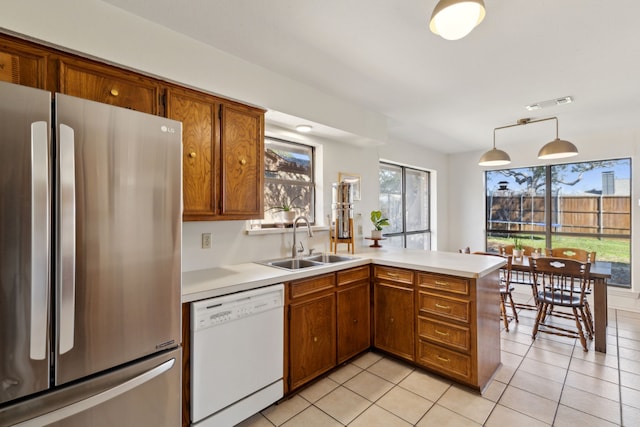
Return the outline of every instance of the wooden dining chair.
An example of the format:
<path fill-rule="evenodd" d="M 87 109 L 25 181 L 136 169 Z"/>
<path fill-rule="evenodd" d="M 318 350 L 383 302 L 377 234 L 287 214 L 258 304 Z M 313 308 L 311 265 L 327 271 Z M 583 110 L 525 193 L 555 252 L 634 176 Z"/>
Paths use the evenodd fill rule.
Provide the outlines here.
<path fill-rule="evenodd" d="M 511 284 L 525 285 L 531 288 L 532 277 L 529 271 L 517 271 L 513 270 L 511 276 Z M 504 256 L 508 256 L 513 254 L 514 245 L 505 245 L 499 247 L 500 254 Z M 520 302 L 516 302 L 516 307 L 521 309 L 532 310 L 537 310 L 537 306 L 535 304 L 531 304 Z M 532 255 L 537 249 L 531 246 L 523 246 L 523 252 L 524 256 L 531 257 Z M 536 297 L 531 289 L 534 301 Z"/>
<path fill-rule="evenodd" d="M 539 332 L 579 339 L 584 351 L 588 351 L 585 330 L 591 340 L 593 336 L 593 329 L 587 318 L 585 310 L 585 289 L 589 279 L 590 263 L 564 258 L 544 257 L 542 258 L 530 258 L 530 267 L 533 278 L 532 285 L 537 297 L 537 313 L 532 335 L 534 340 Z M 577 327 L 573 330 L 553 320 L 554 317 L 566 317 L 574 320 Z M 554 310 L 560 307 L 569 309 L 569 312 Z"/>
<path fill-rule="evenodd" d="M 587 262 L 594 263 L 596 259 L 596 251 L 588 251 L 578 248 L 573 248 L 568 247 L 564 248 L 545 248 L 545 256 L 573 259 L 583 262 Z"/>
<path fill-rule="evenodd" d="M 483 252 L 477 251 L 472 254 L 479 255 L 485 255 L 505 258 L 507 264 L 502 268 L 500 270 L 500 282 L 499 286 L 500 294 L 500 312 L 506 331 L 509 332 L 509 319 L 511 317 L 517 323 L 519 322 L 518 315 L 512 294 L 515 289 L 511 283 L 512 267 L 512 256 L 509 255 L 505 256 L 495 253 L 489 252 Z M 509 318 L 506 308 L 508 303 L 510 307 L 512 314 Z"/>
<path fill-rule="evenodd" d="M 582 262 L 595 263 L 596 259 L 596 251 L 589 251 L 578 248 L 565 247 L 563 248 L 550 248 L 545 249 L 546 256 L 558 257 L 578 260 Z M 587 298 L 585 305 L 586 316 L 593 330 L 593 318 L 589 303 Z M 586 296 L 592 293 L 591 281 L 588 281 L 585 291 Z"/>

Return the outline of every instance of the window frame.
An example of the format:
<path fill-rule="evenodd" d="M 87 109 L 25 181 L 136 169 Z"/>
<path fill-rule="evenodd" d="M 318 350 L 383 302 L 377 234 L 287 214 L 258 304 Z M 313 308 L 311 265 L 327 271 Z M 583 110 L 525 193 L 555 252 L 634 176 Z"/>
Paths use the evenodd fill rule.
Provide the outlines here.
<path fill-rule="evenodd" d="M 386 161 L 380 161 L 379 164 L 381 168 L 385 166 L 389 166 L 401 169 L 401 192 L 402 214 L 402 229 L 398 232 L 383 233 L 383 237 L 387 238 L 400 237 L 402 240 L 402 247 L 407 249 L 407 241 L 410 236 L 424 235 L 426 240 L 426 246 L 431 249 L 431 225 L 432 221 L 431 202 L 431 172 L 427 170 Z M 407 179 L 407 170 L 420 172 L 425 174 L 427 179 L 426 187 L 427 189 L 426 200 L 427 204 L 426 209 L 426 214 L 428 215 L 427 228 L 407 231 Z"/>
<path fill-rule="evenodd" d="M 267 189 L 270 184 L 281 184 L 308 187 L 310 195 L 308 209 L 310 213 L 310 224 L 315 225 L 317 217 L 316 206 L 316 191 L 317 187 L 316 174 L 316 147 L 312 145 L 299 142 L 295 142 L 271 136 L 265 136 L 265 147 L 263 155 L 266 156 L 268 147 L 267 141 L 273 141 L 278 144 L 287 145 L 294 147 L 302 147 L 310 152 L 310 181 L 292 180 L 287 180 L 279 178 L 269 178 L 267 171 L 267 161 L 263 170 L 264 176 L 265 204 L 265 213 L 270 209 L 266 199 Z M 283 224 L 276 222 L 265 222 L 264 217 L 260 228 L 283 228 Z"/>

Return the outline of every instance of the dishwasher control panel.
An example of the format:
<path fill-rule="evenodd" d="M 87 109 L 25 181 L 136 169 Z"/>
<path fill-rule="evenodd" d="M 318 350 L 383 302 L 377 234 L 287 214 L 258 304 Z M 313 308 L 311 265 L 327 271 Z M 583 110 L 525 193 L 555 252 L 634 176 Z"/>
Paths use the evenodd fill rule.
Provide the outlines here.
<path fill-rule="evenodd" d="M 249 316 L 255 315 L 265 311 L 276 309 L 282 309 L 284 302 L 284 285 L 275 285 L 263 288 L 232 294 L 192 303 L 192 329 L 194 332 L 211 327 L 239 320 Z"/>

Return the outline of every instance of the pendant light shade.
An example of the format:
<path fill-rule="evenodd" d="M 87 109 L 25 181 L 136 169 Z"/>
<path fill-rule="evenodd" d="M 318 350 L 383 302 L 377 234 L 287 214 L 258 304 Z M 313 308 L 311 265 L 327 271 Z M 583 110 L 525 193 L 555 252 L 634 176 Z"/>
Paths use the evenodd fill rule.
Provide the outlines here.
<path fill-rule="evenodd" d="M 500 166 L 505 165 L 511 163 L 510 157 L 505 151 L 498 149 L 494 147 L 494 148 L 488 151 L 482 155 L 477 165 L 484 166 Z"/>
<path fill-rule="evenodd" d="M 435 34 L 439 35 L 447 40 L 457 40 L 462 38 L 469 34 L 477 25 L 481 23 L 485 16 L 485 9 L 483 0 L 440 0 L 433 11 L 430 22 L 430 30 Z"/>
<path fill-rule="evenodd" d="M 540 150 L 538 154 L 538 159 L 556 159 L 570 157 L 574 156 L 578 154 L 578 150 L 576 146 L 568 141 L 557 138 L 556 139 L 544 145 Z"/>

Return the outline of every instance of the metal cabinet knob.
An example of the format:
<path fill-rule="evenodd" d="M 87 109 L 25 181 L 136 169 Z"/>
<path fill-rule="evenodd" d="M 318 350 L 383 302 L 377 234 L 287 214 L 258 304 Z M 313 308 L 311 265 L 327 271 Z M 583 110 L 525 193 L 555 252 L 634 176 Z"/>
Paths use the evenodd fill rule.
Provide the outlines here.
<path fill-rule="evenodd" d="M 313 339 L 314 342 L 317 342 L 318 340 L 317 336 L 316 338 L 315 336 Z"/>
<path fill-rule="evenodd" d="M 116 89 L 111 89 L 110 93 L 112 94 L 110 95 L 117 96 L 119 95 L 119 91 Z"/>
<path fill-rule="evenodd" d="M 194 158 L 196 157 L 196 153 L 195 152 L 191 152 L 188 154 L 190 158 Z"/>
<path fill-rule="evenodd" d="M 242 165 L 246 165 L 247 162 L 246 159 L 245 160 L 244 158 L 240 160 L 240 164 Z"/>

